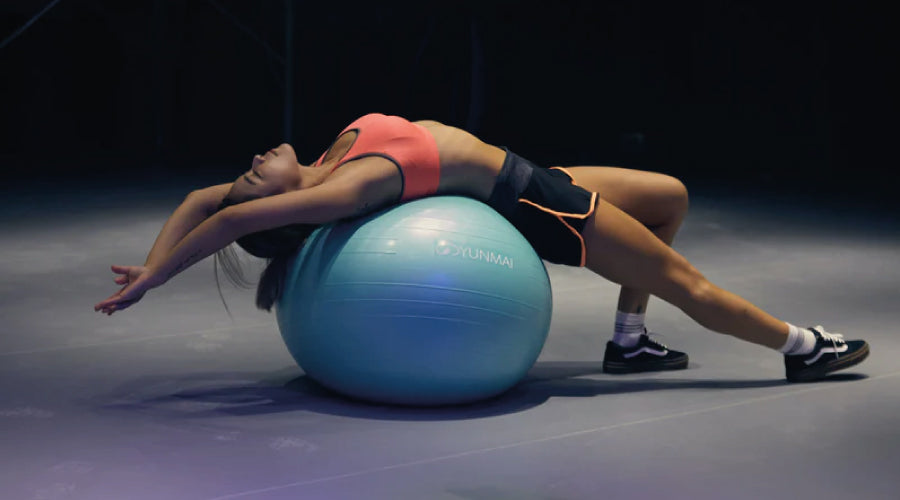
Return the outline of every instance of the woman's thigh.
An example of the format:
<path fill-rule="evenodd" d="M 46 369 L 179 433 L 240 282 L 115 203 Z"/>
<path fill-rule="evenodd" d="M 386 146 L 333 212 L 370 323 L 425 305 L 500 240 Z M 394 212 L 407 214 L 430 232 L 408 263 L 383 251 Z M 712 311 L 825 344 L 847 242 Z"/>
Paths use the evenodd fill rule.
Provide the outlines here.
<path fill-rule="evenodd" d="M 576 184 L 590 191 L 599 193 L 600 197 L 617 207 L 646 226 L 655 227 L 669 223 L 675 218 L 682 219 L 688 208 L 688 193 L 683 183 L 676 178 L 660 173 L 613 167 L 591 166 L 563 167 L 574 177 Z"/>
<path fill-rule="evenodd" d="M 682 256 L 661 240 L 641 223 L 611 203 L 602 198 L 597 201 L 596 209 L 586 222 L 582 232 L 586 248 L 586 267 L 615 283 L 628 287 L 644 290 L 679 307 L 689 303 L 694 292 L 706 282 L 705 278 Z"/>

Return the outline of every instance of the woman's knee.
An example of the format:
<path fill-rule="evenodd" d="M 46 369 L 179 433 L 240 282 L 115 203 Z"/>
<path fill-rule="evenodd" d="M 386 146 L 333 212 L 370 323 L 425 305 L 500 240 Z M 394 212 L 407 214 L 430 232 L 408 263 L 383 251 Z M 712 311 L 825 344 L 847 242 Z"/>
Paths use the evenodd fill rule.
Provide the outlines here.
<path fill-rule="evenodd" d="M 714 302 L 718 288 L 702 275 L 698 272 L 696 277 L 694 277 L 688 288 L 688 293 L 691 303 L 697 305 L 705 305 Z"/>
<path fill-rule="evenodd" d="M 677 178 L 669 175 L 664 175 L 663 179 L 664 190 L 666 199 L 671 208 L 672 212 L 683 216 L 688 211 L 689 205 L 689 193 L 687 188 L 683 182 Z"/>
<path fill-rule="evenodd" d="M 664 174 L 654 173 L 652 189 L 644 199 L 641 206 L 635 210 L 644 213 L 642 222 L 651 227 L 672 226 L 677 230 L 689 210 L 689 193 L 684 183 L 675 177 Z"/>

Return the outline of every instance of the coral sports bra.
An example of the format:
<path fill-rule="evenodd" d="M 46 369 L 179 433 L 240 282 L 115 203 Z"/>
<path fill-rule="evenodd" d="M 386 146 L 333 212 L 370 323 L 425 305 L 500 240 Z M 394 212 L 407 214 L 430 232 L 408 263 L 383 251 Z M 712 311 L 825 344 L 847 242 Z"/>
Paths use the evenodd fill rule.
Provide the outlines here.
<path fill-rule="evenodd" d="M 333 171 L 348 162 L 365 157 L 376 156 L 388 159 L 398 167 L 403 181 L 401 201 L 407 201 L 427 196 L 437 192 L 440 179 L 440 161 L 436 142 L 433 136 L 423 127 L 400 117 L 372 113 L 359 118 L 344 129 L 338 137 L 350 131 L 357 131 L 357 136 L 349 150 L 340 158 Z M 320 167 L 328 151 L 314 164 Z"/>

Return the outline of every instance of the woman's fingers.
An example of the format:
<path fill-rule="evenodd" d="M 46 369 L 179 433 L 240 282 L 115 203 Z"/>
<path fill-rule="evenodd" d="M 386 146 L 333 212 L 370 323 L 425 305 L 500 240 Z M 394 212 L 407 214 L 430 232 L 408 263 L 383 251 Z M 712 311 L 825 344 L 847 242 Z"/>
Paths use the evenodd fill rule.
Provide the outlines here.
<path fill-rule="evenodd" d="M 135 303 L 140 300 L 146 291 L 144 284 L 138 280 L 130 283 L 123 289 L 95 305 L 95 311 L 103 310 L 105 312 L 109 309 L 121 310 Z"/>
<path fill-rule="evenodd" d="M 97 311 L 98 311 L 106 309 L 110 307 L 115 303 L 115 299 L 112 297 L 98 303 L 94 306 L 96 312 Z"/>
<path fill-rule="evenodd" d="M 105 314 L 110 315 L 115 312 L 119 310 L 124 309 L 124 307 L 120 307 L 117 305 L 112 305 L 110 306 L 105 308 L 101 311 Z"/>
<path fill-rule="evenodd" d="M 128 266 L 112 265 L 111 269 L 115 274 L 122 275 L 114 278 L 118 284 L 126 284 L 139 276 L 145 272 L 146 268 L 139 266 Z"/>
<path fill-rule="evenodd" d="M 125 285 L 129 283 L 131 279 L 131 275 L 136 272 L 136 266 L 128 266 L 112 265 L 111 268 L 112 271 L 120 276 L 114 277 L 114 283 L 121 285 Z"/>
<path fill-rule="evenodd" d="M 107 314 L 111 314 L 116 311 L 126 309 L 141 299 L 147 290 L 158 286 L 148 272 L 148 268 L 140 266 L 126 266 L 112 265 L 111 270 L 121 276 L 114 277 L 114 282 L 119 285 L 123 285 L 123 288 L 103 301 L 97 303 L 94 307 L 95 311 L 101 311 Z"/>
<path fill-rule="evenodd" d="M 130 299 L 128 294 L 125 289 L 124 289 L 95 305 L 95 311 L 107 308 L 124 302 Z"/>
<path fill-rule="evenodd" d="M 126 302 L 115 302 L 105 301 L 95 306 L 95 311 L 101 311 L 107 313 L 111 311 L 123 309 L 122 304 Z"/>
<path fill-rule="evenodd" d="M 103 308 L 102 312 L 108 315 L 110 315 L 115 312 L 126 309 L 138 301 L 140 299 L 133 299 L 125 301 L 119 303 L 113 304 L 107 307 Z"/>

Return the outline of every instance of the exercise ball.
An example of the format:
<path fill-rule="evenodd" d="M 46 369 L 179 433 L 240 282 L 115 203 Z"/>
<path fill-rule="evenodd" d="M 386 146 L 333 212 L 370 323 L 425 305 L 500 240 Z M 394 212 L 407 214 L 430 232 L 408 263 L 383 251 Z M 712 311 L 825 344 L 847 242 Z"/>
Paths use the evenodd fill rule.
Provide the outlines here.
<path fill-rule="evenodd" d="M 544 265 L 528 242 L 510 223 L 485 204 L 465 197 L 443 196 L 422 199 L 391 207 L 367 216 L 326 225 L 316 229 L 289 265 L 283 294 L 276 304 L 277 321 L 287 348 L 308 377 L 341 394 L 371 402 L 421 406 L 461 404 L 501 394 L 519 382 L 535 362 L 547 337 L 552 311 L 550 284 Z"/>

